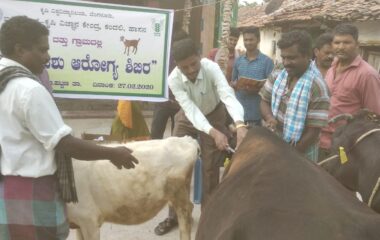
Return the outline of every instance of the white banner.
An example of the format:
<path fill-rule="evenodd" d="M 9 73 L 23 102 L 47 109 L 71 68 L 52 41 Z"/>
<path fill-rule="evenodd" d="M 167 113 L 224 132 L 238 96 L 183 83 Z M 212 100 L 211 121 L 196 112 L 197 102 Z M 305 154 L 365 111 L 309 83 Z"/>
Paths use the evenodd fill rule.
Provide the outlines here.
<path fill-rule="evenodd" d="M 122 99 L 152 101 L 162 101 L 168 98 L 167 76 L 168 72 L 170 43 L 173 18 L 173 10 L 168 10 L 109 4 L 103 4 L 80 1 L 31 0 L 1 0 L 0 9 L 0 25 L 13 16 L 20 15 L 26 15 L 31 18 L 36 19 L 46 26 L 50 32 L 49 38 L 51 59 L 46 67 L 49 73 L 55 96 L 69 98 L 116 99 Z"/>

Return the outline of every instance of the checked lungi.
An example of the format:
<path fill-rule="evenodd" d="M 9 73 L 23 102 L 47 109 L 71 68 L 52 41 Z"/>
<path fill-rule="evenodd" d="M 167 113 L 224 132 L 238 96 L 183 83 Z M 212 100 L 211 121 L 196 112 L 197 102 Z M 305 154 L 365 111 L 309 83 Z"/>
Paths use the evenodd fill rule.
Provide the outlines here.
<path fill-rule="evenodd" d="M 0 183 L 0 240 L 63 240 L 67 238 L 69 233 L 69 228 L 66 217 L 66 211 L 64 202 L 60 199 L 57 188 L 57 181 L 55 176 L 46 176 L 37 178 L 33 178 L 14 176 L 4 176 Z"/>

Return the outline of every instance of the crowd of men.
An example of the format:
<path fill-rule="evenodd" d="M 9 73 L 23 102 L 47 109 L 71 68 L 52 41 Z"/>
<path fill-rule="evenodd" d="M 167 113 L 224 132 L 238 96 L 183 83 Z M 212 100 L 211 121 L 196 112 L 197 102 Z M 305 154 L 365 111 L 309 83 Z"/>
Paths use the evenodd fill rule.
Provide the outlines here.
<path fill-rule="evenodd" d="M 314 42 L 310 34 L 301 30 L 295 30 L 283 34 L 277 45 L 280 50 L 283 69 L 274 69 L 274 61 L 259 50 L 260 32 L 258 28 L 247 28 L 243 30 L 243 39 L 246 52 L 240 55 L 235 49 L 237 36 L 236 29 L 231 29 L 228 47 L 229 52 L 226 76 L 211 62 L 200 58 L 196 51 L 176 60 L 177 66 L 169 77 L 169 85 L 181 107 L 181 120 L 176 117 L 176 123 L 180 124 L 185 120 L 203 134 L 210 136 L 219 150 L 227 150 L 229 133 L 220 131 L 216 137 L 214 129 L 221 129 L 224 116 L 219 115 L 219 124 L 207 118 L 209 113 L 220 109 L 216 102 L 224 102 L 232 119 L 227 124 L 235 122 L 241 142 L 241 129 L 264 125 L 270 129 L 310 160 L 316 162 L 321 160 L 332 154 L 330 151 L 332 134 L 341 123 L 329 123 L 329 119 L 337 115 L 346 113 L 353 114 L 364 107 L 380 115 L 380 75 L 375 69 L 362 59 L 359 53 L 358 29 L 353 24 L 339 24 L 331 32 L 321 34 Z M 208 156 L 203 159 L 203 195 L 202 207 L 217 184 L 217 153 L 208 144 L 206 149 L 214 151 L 215 160 L 209 160 Z M 223 99 L 231 90 L 219 86 L 221 79 L 233 88 L 238 102 L 233 105 L 238 109 L 243 108 L 243 117 L 237 118 L 236 112 L 231 112 L 231 102 L 226 103 Z M 170 216 L 161 225 L 164 234 L 177 224 Z M 187 49 L 185 42 L 190 39 L 174 43 L 174 51 Z M 218 50 L 213 49 L 208 58 L 219 64 L 217 57 Z M 256 81 L 252 86 L 238 84 L 242 79 Z M 219 101 L 216 95 L 212 102 L 208 97 L 216 92 L 220 95 Z M 210 88 L 206 81 L 214 82 L 214 88 Z M 215 174 L 207 175 L 212 167 Z M 233 99 L 231 94 L 228 98 Z M 232 76 L 230 71 L 232 65 Z"/>
<path fill-rule="evenodd" d="M 296 30 L 284 33 L 277 44 L 282 58 L 283 69 L 274 69 L 274 61 L 259 50 L 260 32 L 257 28 L 248 28 L 242 31 L 246 52 L 240 55 L 234 50 L 239 35 L 237 29 L 231 30 L 226 76 L 218 64 L 218 51 L 214 61 L 201 57 L 197 44 L 187 35 L 173 41 L 171 57 L 175 66 L 167 79 L 173 96 L 169 103 L 176 104 L 167 115 L 172 117 L 175 113 L 173 135 L 178 136 L 189 135 L 200 140 L 202 165 L 202 209 L 219 182 L 220 159 L 231 149 L 229 142 L 231 135 L 226 123 L 234 124 L 237 134 L 236 150 L 250 127 L 263 124 L 313 162 L 330 154 L 331 136 L 338 124 L 328 124 L 329 119 L 341 113 L 354 113 L 363 107 L 380 114 L 380 74 L 359 56 L 358 28 L 350 24 L 340 24 L 329 34 L 324 34 L 317 38 L 313 49 L 311 35 L 304 31 Z M 57 108 L 50 94 L 42 85 L 36 75 L 41 74 L 49 57 L 48 29 L 39 22 L 26 17 L 17 16 L 10 19 L 3 24 L 0 30 L 0 49 L 3 57 L 0 61 L 0 143 L 0 169 L 2 177 L 0 181 L 0 239 L 18 239 L 32 240 L 43 239 L 65 239 L 69 233 L 64 208 L 64 201 L 77 201 L 76 197 L 62 199 L 63 191 L 75 192 L 75 188 L 67 189 L 50 183 L 58 182 L 56 171 L 73 171 L 66 163 L 72 157 L 85 160 L 109 159 L 118 167 L 133 168 L 138 162 L 127 148 L 108 149 L 71 137 L 71 128 L 64 124 Z M 178 224 L 174 213 L 170 212 L 168 217 L 156 227 L 155 233 L 159 235 L 165 234 Z M 24 207 L 39 202 L 39 208 Z M 162 130 L 157 131 L 155 138 L 162 138 Z M 253 84 L 238 84 L 243 81 L 248 82 Z"/>

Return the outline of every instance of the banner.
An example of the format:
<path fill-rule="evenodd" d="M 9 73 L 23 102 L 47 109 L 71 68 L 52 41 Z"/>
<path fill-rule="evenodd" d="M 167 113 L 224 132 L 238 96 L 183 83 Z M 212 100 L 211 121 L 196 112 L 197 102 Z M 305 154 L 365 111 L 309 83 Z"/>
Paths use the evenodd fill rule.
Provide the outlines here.
<path fill-rule="evenodd" d="M 13 16 L 24 15 L 37 20 L 46 26 L 50 32 L 49 38 L 51 59 L 46 66 L 53 88 L 55 97 L 74 98 L 107 99 L 122 99 L 152 101 L 162 101 L 167 99 L 168 95 L 167 79 L 169 60 L 169 54 L 173 17 L 173 10 L 168 10 L 138 7 L 122 5 L 95 3 L 80 1 L 32 0 L 1 0 L 0 9 L 0 25 Z"/>

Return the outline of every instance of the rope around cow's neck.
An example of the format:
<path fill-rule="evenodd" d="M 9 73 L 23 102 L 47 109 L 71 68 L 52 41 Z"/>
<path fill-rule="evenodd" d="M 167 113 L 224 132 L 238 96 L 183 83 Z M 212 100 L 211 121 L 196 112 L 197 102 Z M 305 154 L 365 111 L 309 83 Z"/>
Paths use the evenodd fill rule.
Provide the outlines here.
<path fill-rule="evenodd" d="M 370 197 L 368 202 L 368 206 L 371 207 L 373 199 L 379 188 L 380 184 L 380 177 L 379 177 L 376 183 L 374 188 L 373 189 Z M 376 132 L 380 131 L 380 129 L 378 128 L 374 129 L 373 129 L 367 132 L 357 139 L 356 144 L 355 142 L 354 147 L 355 145 L 366 137 L 375 132 Z"/>
<path fill-rule="evenodd" d="M 379 177 L 374 188 L 373 189 L 370 197 L 368 202 L 368 206 L 371 207 L 373 199 L 379 188 L 380 184 L 380 177 Z"/>
<path fill-rule="evenodd" d="M 370 135 L 375 132 L 379 132 L 380 130 L 380 128 L 375 128 L 373 129 L 372 129 L 366 132 L 359 137 L 355 142 L 351 149 L 351 151 L 353 147 L 354 148 L 357 144 Z M 318 163 L 319 166 L 320 164 L 320 166 L 325 163 L 330 161 L 340 156 L 336 154 L 336 155 L 331 156 L 325 159 Z"/>
<path fill-rule="evenodd" d="M 318 163 L 317 164 L 321 166 L 321 165 L 334 159 L 340 156 L 336 154 L 336 155 L 331 156 L 325 159 Z"/>
<path fill-rule="evenodd" d="M 364 139 L 371 134 L 375 132 L 379 132 L 380 130 L 380 128 L 377 128 L 370 130 L 360 136 L 355 142 L 351 149 L 360 142 Z M 371 195 L 367 204 L 370 208 L 371 207 L 373 199 L 378 190 L 380 186 L 380 177 L 379 177 L 372 191 Z M 321 166 L 323 164 L 339 157 L 340 156 L 336 154 L 325 159 L 317 164 Z"/>
<path fill-rule="evenodd" d="M 375 132 L 376 132 L 380 131 L 380 128 L 375 128 L 371 130 L 370 130 L 363 134 L 358 138 L 353 146 L 353 147 L 365 138 L 371 134 Z"/>

